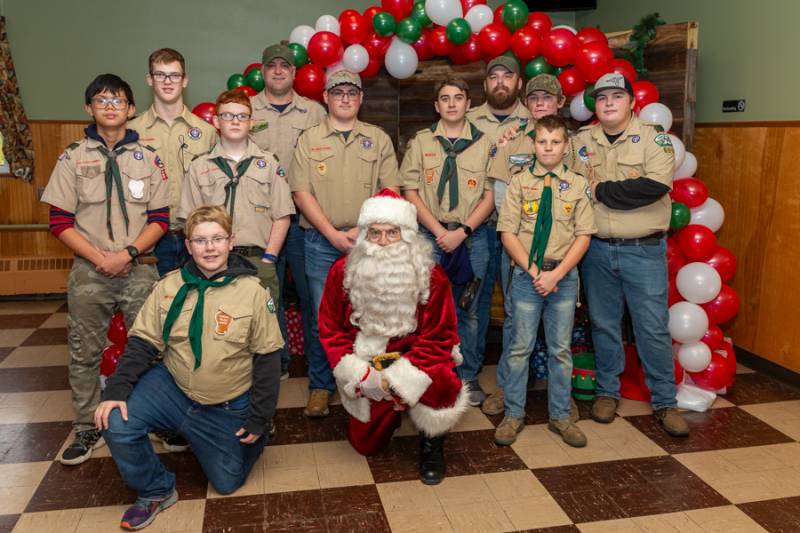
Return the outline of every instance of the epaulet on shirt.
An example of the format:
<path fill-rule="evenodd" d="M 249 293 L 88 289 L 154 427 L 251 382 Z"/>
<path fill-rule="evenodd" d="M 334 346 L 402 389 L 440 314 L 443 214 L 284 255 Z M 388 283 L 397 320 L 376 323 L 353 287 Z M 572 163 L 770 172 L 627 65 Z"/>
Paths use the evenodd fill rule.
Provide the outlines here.
<path fill-rule="evenodd" d="M 79 142 L 74 142 L 67 146 L 65 150 L 68 151 L 73 151 L 79 147 L 81 143 Z"/>
<path fill-rule="evenodd" d="M 145 149 L 146 149 L 154 153 L 156 152 L 156 149 L 153 147 L 149 145 L 143 145 Z"/>
<path fill-rule="evenodd" d="M 643 125 L 653 127 L 658 133 L 662 133 L 665 131 L 663 127 L 660 124 L 651 122 L 642 122 Z"/>
<path fill-rule="evenodd" d="M 280 160 L 278 156 L 276 155 L 278 154 L 273 153 L 272 154 L 274 158 L 277 163 L 280 163 Z"/>

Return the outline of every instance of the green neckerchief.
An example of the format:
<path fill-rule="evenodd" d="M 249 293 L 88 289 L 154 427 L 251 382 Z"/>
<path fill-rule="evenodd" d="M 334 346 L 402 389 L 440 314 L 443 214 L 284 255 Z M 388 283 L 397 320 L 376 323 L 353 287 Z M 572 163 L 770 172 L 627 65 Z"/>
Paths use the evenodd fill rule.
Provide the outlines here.
<path fill-rule="evenodd" d="M 236 277 L 225 277 L 219 281 L 213 281 L 197 276 L 185 266 L 180 269 L 184 284 L 177 293 L 169 309 L 165 320 L 162 337 L 165 343 L 167 343 L 174 324 L 181 312 L 185 302 L 188 292 L 193 289 L 197 289 L 198 297 L 189 323 L 189 338 L 195 360 L 194 370 L 200 367 L 202 356 L 202 342 L 204 298 L 204 292 L 209 287 L 222 287 L 232 282 Z"/>
<path fill-rule="evenodd" d="M 438 140 L 446 154 L 446 158 L 443 165 L 439 181 L 437 192 L 437 197 L 440 204 L 444 196 L 445 187 L 449 184 L 449 210 L 452 211 L 458 204 L 459 191 L 458 188 L 458 171 L 456 161 L 456 157 L 482 137 L 483 133 L 471 123 L 469 123 L 470 127 L 471 139 L 459 139 L 454 143 L 442 136 L 434 137 Z M 431 132 L 435 132 L 438 122 L 431 126 Z"/>
<path fill-rule="evenodd" d="M 236 175 L 235 177 L 226 159 L 222 155 L 211 159 L 230 180 L 225 186 L 225 191 L 226 195 L 224 205 L 229 210 L 229 214 L 233 217 L 236 197 L 236 190 L 241 178 L 247 171 L 253 159 L 252 156 L 239 162 L 236 168 Z"/>
<path fill-rule="evenodd" d="M 97 148 L 106 158 L 105 182 L 106 192 L 105 197 L 107 217 L 107 229 L 110 240 L 114 240 L 111 217 L 111 203 L 112 189 L 116 187 L 118 199 L 125 224 L 126 232 L 128 231 L 129 221 L 120 172 L 117 157 L 128 150 L 124 147 L 120 147 L 110 151 L 106 146 L 101 145 Z"/>
<path fill-rule="evenodd" d="M 529 254 L 529 269 L 532 264 L 536 263 L 538 270 L 541 271 L 545 253 L 551 232 L 553 220 L 552 217 L 552 204 L 553 198 L 552 185 L 553 183 L 551 178 L 550 186 L 544 185 L 543 190 L 538 209 L 538 214 L 535 225 L 533 238 Z M 533 177 L 545 180 L 548 177 L 559 179 L 557 175 L 551 171 L 549 171 L 542 175 L 538 175 L 534 174 L 535 160 L 529 169 Z"/>

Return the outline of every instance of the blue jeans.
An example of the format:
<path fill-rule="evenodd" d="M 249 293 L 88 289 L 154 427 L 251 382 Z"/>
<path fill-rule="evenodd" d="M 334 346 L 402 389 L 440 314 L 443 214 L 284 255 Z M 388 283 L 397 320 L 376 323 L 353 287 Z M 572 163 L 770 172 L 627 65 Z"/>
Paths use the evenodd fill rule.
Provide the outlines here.
<path fill-rule="evenodd" d="M 466 285 L 452 285 L 452 291 L 456 306 L 458 321 L 458 331 L 460 339 L 460 348 L 464 361 L 457 369 L 457 373 L 462 380 L 469 381 L 476 380 L 483 362 L 483 354 L 477 350 L 478 340 L 478 314 L 479 296 L 486 278 L 489 260 L 489 245 L 486 225 L 481 225 L 473 231 L 472 235 L 465 240 L 471 264 L 475 277 L 484 280 L 477 292 L 477 296 L 473 300 L 471 306 L 466 310 L 457 305 Z M 423 227 L 420 232 L 433 242 L 435 259 L 438 263 L 445 252 L 435 243 L 434 235 Z"/>
<path fill-rule="evenodd" d="M 319 342 L 312 342 L 313 303 L 310 294 L 305 272 L 304 231 L 299 225 L 297 215 L 292 215 L 291 222 L 286 238 L 284 246 L 278 260 L 277 267 L 281 296 L 278 316 L 279 326 L 284 340 L 288 340 L 288 333 L 286 321 L 284 304 L 285 296 L 285 276 L 287 265 L 292 274 L 299 302 L 303 326 L 304 351 L 308 353 L 313 349 L 321 350 Z M 284 373 L 288 371 L 290 357 L 288 342 L 281 351 L 281 372 Z"/>
<path fill-rule="evenodd" d="M 154 451 L 147 434 L 155 429 L 174 431 L 187 439 L 206 476 L 217 491 L 223 494 L 229 494 L 241 486 L 264 448 L 269 435 L 262 435 L 253 445 L 241 444 L 235 434 L 245 423 L 249 410 L 249 391 L 223 404 L 203 405 L 193 401 L 182 392 L 163 363 L 158 363 L 140 377 L 127 401 L 128 421 L 122 419 L 119 409 L 115 409 L 109 417 L 109 427 L 104 436 L 123 480 L 143 498 L 151 500 L 162 499 L 170 494 L 175 486 L 175 474 L 166 470 Z"/>
<path fill-rule="evenodd" d="M 643 365 L 646 384 L 650 391 L 654 409 L 676 406 L 673 357 L 668 324 L 666 242 L 662 239 L 658 245 L 634 246 L 613 245 L 593 238 L 590 247 L 583 260 L 582 267 L 596 359 L 597 395 L 620 399 L 620 386 L 619 375 L 624 371 L 625 363 L 621 332 L 621 325 L 625 303 L 631 315 L 638 353 Z"/>
<path fill-rule="evenodd" d="M 156 244 L 154 250 L 154 254 L 158 260 L 157 267 L 159 276 L 164 276 L 165 274 L 183 266 L 189 258 L 188 252 L 185 248 L 184 237 L 167 232 L 161 238 Z"/>
<path fill-rule="evenodd" d="M 529 361 L 535 345 L 540 321 L 543 320 L 548 354 L 548 410 L 550 419 L 559 420 L 569 417 L 572 371 L 571 343 L 575 309 L 578 296 L 578 268 L 573 268 L 558 284 L 558 291 L 543 297 L 536 292 L 531 277 L 528 272 L 517 267 L 513 270 L 510 295 L 514 316 L 509 353 L 504 362 L 504 374 L 505 416 L 520 418 L 524 417 L 529 369 Z"/>
<path fill-rule="evenodd" d="M 504 362 L 508 357 L 511 344 L 511 336 L 513 321 L 513 307 L 511 304 L 510 282 L 511 278 L 511 259 L 503 248 L 500 259 L 500 280 L 503 293 L 504 318 L 502 332 L 502 346 L 500 359 L 496 373 L 497 386 L 502 390 L 505 380 L 505 369 Z"/>
<path fill-rule="evenodd" d="M 476 349 L 478 353 L 485 357 L 487 337 L 491 316 L 492 300 L 495 284 L 498 276 L 503 248 L 496 230 L 496 221 L 490 221 L 486 223 L 487 231 L 489 258 L 487 272 L 479 297 L 478 310 L 478 325 L 477 344 Z"/>
<path fill-rule="evenodd" d="M 312 302 L 313 310 L 311 329 L 311 341 L 312 347 L 306 349 L 306 354 L 308 365 L 309 389 L 325 389 L 332 393 L 336 390 L 336 386 L 330 365 L 319 341 L 318 312 L 327 276 L 332 264 L 343 254 L 330 244 L 324 236 L 315 229 L 306 229 L 304 238 L 305 252 L 305 270 L 308 287 Z"/>

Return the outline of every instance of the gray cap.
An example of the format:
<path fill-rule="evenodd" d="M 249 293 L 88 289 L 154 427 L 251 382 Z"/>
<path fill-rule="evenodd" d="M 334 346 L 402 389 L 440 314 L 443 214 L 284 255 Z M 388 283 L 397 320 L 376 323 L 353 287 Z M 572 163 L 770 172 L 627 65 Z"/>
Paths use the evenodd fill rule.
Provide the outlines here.
<path fill-rule="evenodd" d="M 265 66 L 271 61 L 277 58 L 285 59 L 290 65 L 294 66 L 294 55 L 289 47 L 285 44 L 277 43 L 279 44 L 274 44 L 265 48 L 262 54 L 262 62 Z"/>
<path fill-rule="evenodd" d="M 517 60 L 509 56 L 504 55 L 500 55 L 491 60 L 488 64 L 486 69 L 487 75 L 496 67 L 500 66 L 504 68 L 510 72 L 520 75 L 520 66 Z"/>
<path fill-rule="evenodd" d="M 525 98 L 533 92 L 539 90 L 560 97 L 563 93 L 561 85 L 556 76 L 549 74 L 543 73 L 535 76 L 527 82 L 525 90 Z"/>
<path fill-rule="evenodd" d="M 361 78 L 358 74 L 345 70 L 339 70 L 328 76 L 325 86 L 326 91 L 331 89 L 339 85 L 350 84 L 355 86 L 361 90 L 362 86 Z"/>
<path fill-rule="evenodd" d="M 633 91 L 632 86 L 628 80 L 621 74 L 612 72 L 605 74 L 599 78 L 595 84 L 591 94 L 595 98 L 600 91 L 611 89 L 618 89 L 623 90 L 633 96 Z"/>

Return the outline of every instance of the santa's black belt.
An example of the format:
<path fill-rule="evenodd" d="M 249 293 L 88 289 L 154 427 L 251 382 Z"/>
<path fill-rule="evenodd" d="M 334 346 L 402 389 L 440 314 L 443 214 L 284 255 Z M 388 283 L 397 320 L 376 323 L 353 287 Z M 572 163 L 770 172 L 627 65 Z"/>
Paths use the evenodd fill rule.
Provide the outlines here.
<path fill-rule="evenodd" d="M 245 256 L 262 256 L 264 252 L 263 248 L 256 246 L 234 246 L 232 250 L 234 253 Z"/>
<path fill-rule="evenodd" d="M 656 245 L 660 244 L 661 240 L 666 236 L 666 232 L 660 231 L 662 232 L 656 232 L 646 236 L 637 238 L 609 238 L 593 237 L 593 238 L 611 245 L 622 246 L 643 246 Z"/>

